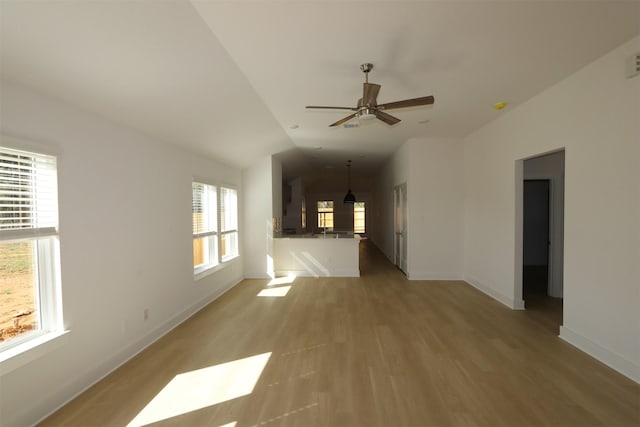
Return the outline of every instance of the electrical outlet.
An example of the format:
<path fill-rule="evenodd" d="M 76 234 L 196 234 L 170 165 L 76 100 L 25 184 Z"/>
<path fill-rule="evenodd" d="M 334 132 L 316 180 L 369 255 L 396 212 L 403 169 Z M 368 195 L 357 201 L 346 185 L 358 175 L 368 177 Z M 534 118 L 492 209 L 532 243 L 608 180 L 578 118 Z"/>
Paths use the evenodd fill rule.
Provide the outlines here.
<path fill-rule="evenodd" d="M 149 317 L 149 309 L 147 308 L 145 308 L 143 314 L 144 321 L 147 321 Z"/>

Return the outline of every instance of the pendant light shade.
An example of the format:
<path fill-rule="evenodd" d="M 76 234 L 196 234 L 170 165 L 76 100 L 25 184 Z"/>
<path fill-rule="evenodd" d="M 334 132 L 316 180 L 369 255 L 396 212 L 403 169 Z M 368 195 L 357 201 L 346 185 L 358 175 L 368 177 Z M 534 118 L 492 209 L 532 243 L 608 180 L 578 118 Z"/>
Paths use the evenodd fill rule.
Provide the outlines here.
<path fill-rule="evenodd" d="M 352 192 L 350 188 L 344 198 L 344 203 L 348 203 L 352 204 L 356 202 L 356 200 L 355 196 Z"/>
<path fill-rule="evenodd" d="M 352 204 L 356 202 L 356 198 L 351 189 L 351 174 L 350 170 L 351 166 L 351 160 L 348 160 L 347 164 L 348 186 L 348 191 L 344 198 L 344 203 L 347 204 Z"/>

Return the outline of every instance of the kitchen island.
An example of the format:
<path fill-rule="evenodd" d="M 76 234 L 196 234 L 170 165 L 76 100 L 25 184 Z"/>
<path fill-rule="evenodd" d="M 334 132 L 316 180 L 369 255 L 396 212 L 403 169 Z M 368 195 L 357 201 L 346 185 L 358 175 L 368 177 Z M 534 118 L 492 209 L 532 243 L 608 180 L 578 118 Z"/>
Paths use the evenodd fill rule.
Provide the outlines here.
<path fill-rule="evenodd" d="M 273 256 L 274 268 L 276 276 L 282 276 L 293 275 L 301 277 L 360 277 L 359 262 L 359 244 L 361 240 L 359 235 L 334 234 L 274 237 Z"/>

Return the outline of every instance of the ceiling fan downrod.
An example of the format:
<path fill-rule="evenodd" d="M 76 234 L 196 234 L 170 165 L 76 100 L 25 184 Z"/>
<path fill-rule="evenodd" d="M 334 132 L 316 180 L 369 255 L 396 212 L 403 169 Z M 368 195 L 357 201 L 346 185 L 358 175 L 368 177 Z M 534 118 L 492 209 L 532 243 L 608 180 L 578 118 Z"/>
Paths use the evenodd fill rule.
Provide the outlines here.
<path fill-rule="evenodd" d="M 373 64 L 371 63 L 363 63 L 365 64 L 361 64 L 360 68 L 363 73 L 365 73 L 365 83 L 368 83 L 368 74 L 373 68 Z"/>

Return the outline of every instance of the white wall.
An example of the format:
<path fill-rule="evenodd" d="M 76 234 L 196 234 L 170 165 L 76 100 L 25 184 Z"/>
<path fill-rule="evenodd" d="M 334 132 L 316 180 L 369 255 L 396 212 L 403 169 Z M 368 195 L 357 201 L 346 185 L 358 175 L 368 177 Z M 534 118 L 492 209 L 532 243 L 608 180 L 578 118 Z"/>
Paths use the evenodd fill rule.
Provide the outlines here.
<path fill-rule="evenodd" d="M 640 50 L 640 37 L 636 37 L 563 81 L 513 110 L 503 111 L 504 116 L 466 138 L 464 144 L 465 196 L 465 279 L 512 307 L 518 304 L 517 285 L 518 246 L 517 183 L 522 174 L 520 160 L 565 147 L 564 320 L 560 336 L 640 382 L 640 322 L 638 312 L 640 306 L 638 260 L 640 256 L 640 111 L 640 78 L 630 79 L 625 78 L 625 64 L 629 57 Z"/>
<path fill-rule="evenodd" d="M 283 206 L 283 197 L 282 192 L 283 178 L 282 164 L 281 160 L 271 155 L 271 184 L 272 206 L 272 217 L 279 219 L 281 229 L 282 224 Z"/>
<path fill-rule="evenodd" d="M 302 234 L 307 230 L 303 230 L 302 225 L 302 211 L 304 206 L 306 211 L 305 198 L 305 190 L 304 183 L 301 177 L 297 177 L 286 184 L 287 188 L 287 198 L 284 202 L 286 206 L 286 216 L 283 212 L 283 229 L 295 230 L 296 234 Z"/>
<path fill-rule="evenodd" d="M 268 256 L 272 256 L 272 249 L 269 244 L 273 234 L 272 220 L 273 214 L 272 200 L 273 196 L 272 181 L 272 161 L 271 156 L 267 156 L 252 166 L 243 170 L 242 174 L 243 182 L 243 191 L 244 208 L 242 213 L 244 226 L 242 238 L 243 245 L 244 275 L 249 278 L 268 278 L 273 266 L 269 264 Z"/>
<path fill-rule="evenodd" d="M 407 183 L 408 200 L 407 274 L 410 279 L 423 280 L 429 279 L 438 280 L 460 279 L 462 275 L 463 248 L 462 243 L 463 205 L 462 191 L 463 185 L 460 164 L 462 149 L 460 141 L 451 139 L 439 139 L 431 138 L 406 141 L 391 157 L 384 165 L 378 177 L 375 198 L 374 227 L 371 236 L 373 241 L 389 259 L 393 261 L 394 229 L 394 215 L 393 188 L 403 182 Z"/>
<path fill-rule="evenodd" d="M 393 262 L 394 256 L 394 187 L 409 180 L 409 161 L 410 151 L 408 142 L 399 147 L 385 163 L 376 178 L 376 186 L 374 194 L 373 230 L 370 234 L 373 243 L 384 253 L 387 258 Z M 411 236 L 409 235 L 407 240 L 411 241 Z M 408 229 L 410 234 L 410 223 Z"/>
<path fill-rule="evenodd" d="M 461 141 L 453 139 L 439 139 L 410 140 L 410 181 L 408 185 L 408 194 L 410 234 L 408 250 L 408 277 L 413 280 L 453 280 L 462 279 L 463 241 L 463 175 L 460 164 L 462 153 Z"/>
<path fill-rule="evenodd" d="M 242 259 L 233 260 L 226 268 L 195 282 L 192 274 L 191 199 L 191 183 L 193 175 L 240 186 L 240 171 L 149 139 L 134 131 L 111 124 L 97 117 L 35 94 L 2 81 L 2 133 L 52 147 L 59 151 L 59 187 L 61 270 L 65 328 L 70 331 L 63 346 L 2 376 L 0 382 L 2 425 L 31 425 L 126 360 L 145 346 L 242 279 Z M 149 308 L 149 320 L 143 321 L 143 311 Z"/>

